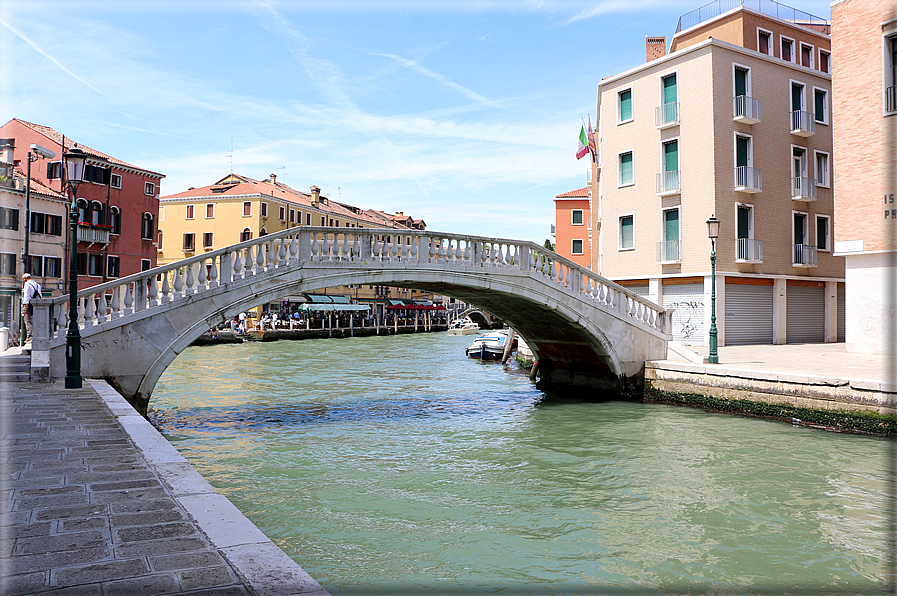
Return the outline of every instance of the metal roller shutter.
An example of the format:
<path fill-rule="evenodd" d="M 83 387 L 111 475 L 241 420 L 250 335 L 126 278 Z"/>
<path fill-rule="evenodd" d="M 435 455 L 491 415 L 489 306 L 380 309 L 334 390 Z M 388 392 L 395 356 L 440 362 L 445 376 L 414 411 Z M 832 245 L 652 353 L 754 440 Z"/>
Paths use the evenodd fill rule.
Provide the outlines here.
<path fill-rule="evenodd" d="M 672 327 L 673 339 L 697 345 L 704 345 L 704 283 L 692 284 L 663 285 L 663 308 L 668 309 L 676 308 L 672 319 Z"/>
<path fill-rule="evenodd" d="M 773 340 L 773 285 L 725 284 L 725 345 L 771 344 Z"/>
<path fill-rule="evenodd" d="M 647 298 L 649 295 L 649 288 L 648 284 L 643 286 L 623 286 L 628 290 L 642 297 Z"/>
<path fill-rule="evenodd" d="M 787 286 L 786 324 L 787 328 L 787 343 L 819 343 L 824 342 L 824 316 L 825 296 L 823 287 Z"/>
<path fill-rule="evenodd" d="M 845 332 L 846 326 L 846 300 L 845 289 L 840 286 L 837 290 L 837 342 L 846 342 L 846 336 Z"/>

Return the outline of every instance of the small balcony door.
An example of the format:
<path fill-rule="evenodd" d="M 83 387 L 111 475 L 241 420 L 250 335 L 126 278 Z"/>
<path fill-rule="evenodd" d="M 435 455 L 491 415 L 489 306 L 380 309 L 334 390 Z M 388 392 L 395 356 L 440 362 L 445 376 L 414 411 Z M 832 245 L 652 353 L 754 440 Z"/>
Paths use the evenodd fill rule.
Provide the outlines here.
<path fill-rule="evenodd" d="M 793 245 L 798 246 L 808 244 L 806 241 L 808 237 L 808 222 L 807 215 L 804 213 L 799 213 L 795 212 L 793 215 L 793 236 L 794 240 Z"/>
<path fill-rule="evenodd" d="M 673 74 L 666 76 L 662 79 L 663 85 L 663 104 L 668 104 L 677 102 L 677 85 L 676 74 Z"/>
<path fill-rule="evenodd" d="M 807 175 L 807 168 L 806 151 L 802 148 L 793 147 L 792 172 L 792 176 L 795 178 L 805 178 Z"/>
<path fill-rule="evenodd" d="M 663 242 L 661 247 L 660 262 L 678 262 L 680 259 L 680 237 L 679 214 L 679 209 L 671 209 L 663 211 Z"/>
<path fill-rule="evenodd" d="M 664 144 L 664 172 L 668 173 L 677 171 L 679 170 L 678 159 L 678 141 L 674 140 Z"/>

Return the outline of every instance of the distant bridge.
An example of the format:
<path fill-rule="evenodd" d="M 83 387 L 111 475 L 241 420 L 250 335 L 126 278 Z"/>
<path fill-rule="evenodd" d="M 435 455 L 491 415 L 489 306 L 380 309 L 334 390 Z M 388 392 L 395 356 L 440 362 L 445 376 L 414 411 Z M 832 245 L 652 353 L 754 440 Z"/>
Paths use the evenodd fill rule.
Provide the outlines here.
<path fill-rule="evenodd" d="M 172 360 L 204 332 L 246 310 L 290 295 L 348 284 L 367 284 L 409 288 L 456 297 L 504 320 L 526 340 L 538 360 L 543 383 L 617 390 L 641 378 L 646 360 L 665 359 L 670 326 L 670 314 L 661 307 L 536 244 L 529 242 L 423 231 L 314 227 L 295 227 L 82 290 L 77 294 L 83 376 L 104 378 L 144 414 L 156 383 Z M 68 295 L 35 301 L 32 368 L 52 378 L 64 378 Z"/>

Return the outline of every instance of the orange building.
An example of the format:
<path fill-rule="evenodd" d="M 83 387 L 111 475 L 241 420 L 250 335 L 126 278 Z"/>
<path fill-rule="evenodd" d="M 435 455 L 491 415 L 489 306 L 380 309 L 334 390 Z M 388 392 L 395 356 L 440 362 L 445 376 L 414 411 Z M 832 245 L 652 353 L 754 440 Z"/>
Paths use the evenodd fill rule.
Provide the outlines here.
<path fill-rule="evenodd" d="M 589 223 L 590 219 L 590 196 L 588 186 L 562 194 L 556 196 L 555 251 L 560 255 L 587 268 L 591 267 L 591 235 Z"/>

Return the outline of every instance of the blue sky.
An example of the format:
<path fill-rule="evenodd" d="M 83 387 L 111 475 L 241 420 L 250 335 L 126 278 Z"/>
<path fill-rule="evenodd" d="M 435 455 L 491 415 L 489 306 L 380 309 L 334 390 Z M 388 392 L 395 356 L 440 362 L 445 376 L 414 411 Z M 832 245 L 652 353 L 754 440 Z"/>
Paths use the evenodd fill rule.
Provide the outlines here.
<path fill-rule="evenodd" d="M 231 171 L 262 180 L 272 173 L 297 190 L 319 185 L 326 195 L 357 206 L 422 217 L 433 230 L 544 241 L 554 220 L 554 196 L 586 185 L 587 159 L 574 159 L 581 119 L 594 115 L 598 80 L 644 62 L 645 35 L 672 37 L 679 16 L 702 5 L 700 0 L 363 1 L 351 0 L 305 1 L 154 0 L 82 1 L 0 0 L 0 121 L 19 118 L 50 126 L 79 142 L 139 166 L 164 173 L 162 196 L 214 182 Z M 827 19 L 831 15 L 828 1 L 792 0 L 786 4 Z"/>

